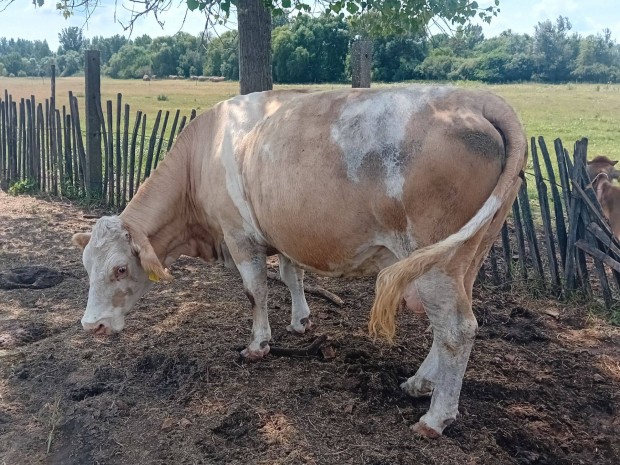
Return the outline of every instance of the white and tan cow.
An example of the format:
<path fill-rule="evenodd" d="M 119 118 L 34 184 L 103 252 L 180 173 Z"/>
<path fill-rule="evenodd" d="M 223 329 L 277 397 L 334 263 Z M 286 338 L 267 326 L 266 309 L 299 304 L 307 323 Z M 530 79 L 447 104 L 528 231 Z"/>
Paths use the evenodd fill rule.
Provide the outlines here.
<path fill-rule="evenodd" d="M 433 328 L 434 339 L 431 350 L 416 374 L 402 385 L 411 396 L 432 395 L 431 407 L 415 426 L 419 433 L 436 438 L 456 417 L 462 380 L 478 326 L 471 307 L 473 281 L 514 200 L 526 158 L 526 141 L 520 122 L 508 104 L 490 93 L 443 87 L 415 86 L 375 90 L 339 90 L 319 93 L 279 91 L 250 94 L 225 101 L 199 116 L 183 130 L 170 153 L 119 216 L 99 218 L 91 233 L 75 234 L 73 241 L 83 249 L 83 261 L 90 278 L 89 298 L 81 324 L 89 331 L 105 334 L 123 329 L 127 313 L 153 280 L 172 278 L 166 268 L 182 254 L 207 260 L 227 260 L 239 269 L 253 312 L 252 339 L 242 355 L 256 360 L 268 354 L 271 335 L 267 311 L 266 256 L 279 254 L 281 275 L 292 295 L 291 332 L 303 333 L 310 326 L 310 311 L 303 292 L 303 269 L 330 276 L 359 276 L 380 272 L 369 328 L 392 339 L 395 329 L 395 311 L 403 300 L 411 310 L 425 309 Z"/>
<path fill-rule="evenodd" d="M 620 188 L 612 183 L 610 179 L 611 176 L 605 171 L 598 173 L 592 182 L 592 184 L 595 194 L 608 221 L 614 235 L 620 241 Z"/>

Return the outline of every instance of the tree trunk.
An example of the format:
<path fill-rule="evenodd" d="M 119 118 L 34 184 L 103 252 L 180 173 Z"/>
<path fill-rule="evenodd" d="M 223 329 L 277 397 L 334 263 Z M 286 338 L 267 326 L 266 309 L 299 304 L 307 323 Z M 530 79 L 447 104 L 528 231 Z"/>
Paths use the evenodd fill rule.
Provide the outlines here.
<path fill-rule="evenodd" d="M 271 39 L 271 13 L 265 8 L 263 0 L 239 0 L 237 10 L 239 38 L 239 60 L 240 94 L 247 94 L 253 92 L 269 90 L 273 89 L 272 72 Z"/>

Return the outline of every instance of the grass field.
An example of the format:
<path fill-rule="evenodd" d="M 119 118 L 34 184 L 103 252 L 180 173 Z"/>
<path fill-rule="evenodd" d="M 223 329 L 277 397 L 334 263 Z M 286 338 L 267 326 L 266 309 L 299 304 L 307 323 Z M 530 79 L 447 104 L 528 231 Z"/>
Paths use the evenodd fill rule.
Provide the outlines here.
<path fill-rule="evenodd" d="M 601 153 L 620 158 L 620 85 L 565 84 L 561 85 L 528 84 L 488 85 L 477 83 L 457 83 L 458 86 L 486 88 L 504 97 L 515 107 L 525 126 L 528 137 L 543 135 L 549 144 L 558 136 L 570 150 L 575 140 L 588 136 L 590 157 Z M 102 95 L 104 100 L 115 100 L 118 92 L 123 93 L 123 102 L 131 105 L 132 115 L 140 109 L 152 120 L 159 109 L 180 110 L 187 115 L 195 108 L 199 113 L 208 109 L 218 102 L 238 94 L 238 82 L 211 83 L 207 82 L 165 80 L 161 81 L 122 80 L 102 79 Z M 0 78 L 1 98 L 6 88 L 12 94 L 14 99 L 34 95 L 40 100 L 48 96 L 50 87 L 49 79 L 15 78 Z M 60 105 L 69 103 L 67 96 L 70 89 L 78 97 L 83 110 L 84 94 L 84 82 L 82 77 L 57 78 L 57 98 Z M 322 89 L 344 87 L 348 85 L 332 85 L 310 86 L 292 86 Z M 292 87 L 276 85 L 276 88 Z"/>

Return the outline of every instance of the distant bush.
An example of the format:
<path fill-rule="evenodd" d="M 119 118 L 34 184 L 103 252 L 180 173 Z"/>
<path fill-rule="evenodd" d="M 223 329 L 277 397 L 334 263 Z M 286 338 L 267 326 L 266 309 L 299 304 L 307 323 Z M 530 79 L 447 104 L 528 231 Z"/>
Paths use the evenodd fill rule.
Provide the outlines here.
<path fill-rule="evenodd" d="M 21 70 L 20 70 L 17 75 L 19 77 L 27 77 L 27 73 L 25 71 Z"/>
<path fill-rule="evenodd" d="M 163 94 L 159 94 L 157 97 L 157 100 L 160 101 L 167 101 L 168 99 L 167 95 Z"/>
<path fill-rule="evenodd" d="M 27 179 L 25 180 L 21 180 L 16 182 L 10 186 L 8 191 L 10 195 L 15 196 L 25 194 L 30 194 L 36 192 L 37 188 L 36 181 L 31 179 Z"/>

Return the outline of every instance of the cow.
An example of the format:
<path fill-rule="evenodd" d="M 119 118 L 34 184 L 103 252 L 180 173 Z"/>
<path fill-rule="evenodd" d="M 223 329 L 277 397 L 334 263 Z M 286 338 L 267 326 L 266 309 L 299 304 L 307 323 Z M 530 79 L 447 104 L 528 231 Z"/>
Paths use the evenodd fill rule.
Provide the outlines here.
<path fill-rule="evenodd" d="M 601 172 L 593 179 L 592 184 L 596 196 L 608 221 L 614 235 L 620 241 L 620 187 L 614 186 L 610 179 L 611 176 L 605 172 Z"/>
<path fill-rule="evenodd" d="M 181 133 L 167 156 L 119 216 L 100 217 L 89 233 L 75 233 L 72 242 L 81 248 L 90 286 L 82 326 L 95 334 L 109 334 L 124 329 L 126 314 L 155 281 L 173 279 L 168 268 L 180 255 L 228 263 L 238 269 L 253 312 L 251 342 L 240 354 L 251 361 L 268 355 L 271 332 L 267 311 L 266 257 L 278 254 L 281 277 L 292 295 L 290 332 L 302 334 L 310 328 L 310 312 L 303 290 L 304 269 L 332 277 L 378 275 L 369 324 L 370 334 L 394 338 L 396 309 L 403 303 L 411 310 L 424 310 L 433 328 L 433 346 L 416 373 L 400 386 L 412 397 L 433 395 L 429 409 L 413 429 L 426 437 L 438 437 L 456 417 L 461 386 L 478 324 L 472 310 L 472 289 L 478 270 L 498 234 L 519 189 L 528 152 L 525 136 L 517 115 L 503 99 L 488 92 L 440 86 L 415 86 L 374 89 L 354 89 L 317 92 L 282 90 L 238 96 L 218 104 L 195 119 Z"/>
<path fill-rule="evenodd" d="M 609 176 L 608 180 L 620 179 L 620 170 L 615 169 L 615 165 L 619 162 L 611 160 L 606 156 L 598 156 L 589 161 L 588 159 L 586 169 L 590 180 L 594 180 L 599 173 L 605 173 Z"/>

